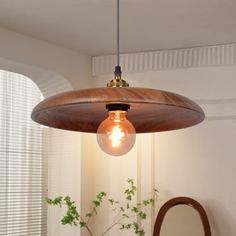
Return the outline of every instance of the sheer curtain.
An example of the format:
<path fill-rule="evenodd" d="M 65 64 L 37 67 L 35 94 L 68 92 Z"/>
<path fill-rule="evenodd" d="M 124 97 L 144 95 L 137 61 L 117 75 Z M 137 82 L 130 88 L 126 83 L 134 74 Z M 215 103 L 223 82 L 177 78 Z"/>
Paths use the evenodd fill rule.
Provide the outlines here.
<path fill-rule="evenodd" d="M 30 117 L 33 107 L 42 99 L 42 95 L 38 87 L 28 78 L 22 75 L 0 70 L 0 235 L 9 236 L 20 236 L 47 235 L 47 208 L 44 199 L 47 194 L 47 147 L 44 141 L 47 136 L 47 129 L 33 122 Z"/>

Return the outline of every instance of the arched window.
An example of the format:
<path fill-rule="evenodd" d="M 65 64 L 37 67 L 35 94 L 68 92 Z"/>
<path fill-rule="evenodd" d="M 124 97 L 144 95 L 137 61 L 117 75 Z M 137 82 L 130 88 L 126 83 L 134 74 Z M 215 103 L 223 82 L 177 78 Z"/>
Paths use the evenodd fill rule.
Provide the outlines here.
<path fill-rule="evenodd" d="M 42 100 L 42 95 L 38 87 L 28 78 L 22 75 L 6 71 L 0 70 L 0 235 L 9 236 L 18 236 L 47 235 L 47 208 L 44 200 L 47 194 L 47 149 L 43 140 L 48 130 L 30 120 L 31 112 L 34 106 Z"/>

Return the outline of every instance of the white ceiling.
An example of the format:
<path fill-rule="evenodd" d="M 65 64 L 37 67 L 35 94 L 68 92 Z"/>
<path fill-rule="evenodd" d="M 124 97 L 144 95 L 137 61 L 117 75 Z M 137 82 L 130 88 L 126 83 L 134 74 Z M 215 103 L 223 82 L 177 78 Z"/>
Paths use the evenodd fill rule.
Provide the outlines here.
<path fill-rule="evenodd" d="M 222 44 L 236 42 L 236 0 L 120 0 L 121 8 L 121 46 L 122 52 L 133 52 L 148 51 L 162 49 L 181 48 L 208 45 Z M 0 0 L 0 26 L 40 39 L 44 40 L 91 55 L 95 55 L 110 54 L 115 52 L 116 28 L 116 0 Z"/>

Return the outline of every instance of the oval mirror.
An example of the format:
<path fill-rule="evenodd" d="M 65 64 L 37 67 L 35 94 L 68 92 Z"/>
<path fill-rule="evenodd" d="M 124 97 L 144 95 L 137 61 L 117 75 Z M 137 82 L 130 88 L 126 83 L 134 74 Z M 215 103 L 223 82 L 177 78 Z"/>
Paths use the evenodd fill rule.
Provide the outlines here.
<path fill-rule="evenodd" d="M 165 203 L 161 208 L 158 214 L 155 225 L 154 232 L 153 236 L 190 236 L 188 235 L 195 236 L 211 236 L 211 232 L 209 222 L 205 211 L 201 204 L 193 199 L 185 197 L 179 197 L 172 199 Z"/>

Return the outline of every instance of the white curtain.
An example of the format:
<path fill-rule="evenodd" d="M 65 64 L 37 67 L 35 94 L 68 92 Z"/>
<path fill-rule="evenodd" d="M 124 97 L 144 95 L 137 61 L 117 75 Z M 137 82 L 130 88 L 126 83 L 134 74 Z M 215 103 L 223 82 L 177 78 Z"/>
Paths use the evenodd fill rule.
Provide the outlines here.
<path fill-rule="evenodd" d="M 33 107 L 42 100 L 42 95 L 38 87 L 28 78 L 22 75 L 0 70 L 0 235 L 9 236 L 18 236 L 47 235 L 47 211 L 44 199 L 47 194 L 47 148 L 44 141 L 47 134 L 47 129 L 33 122 L 30 117 Z"/>

